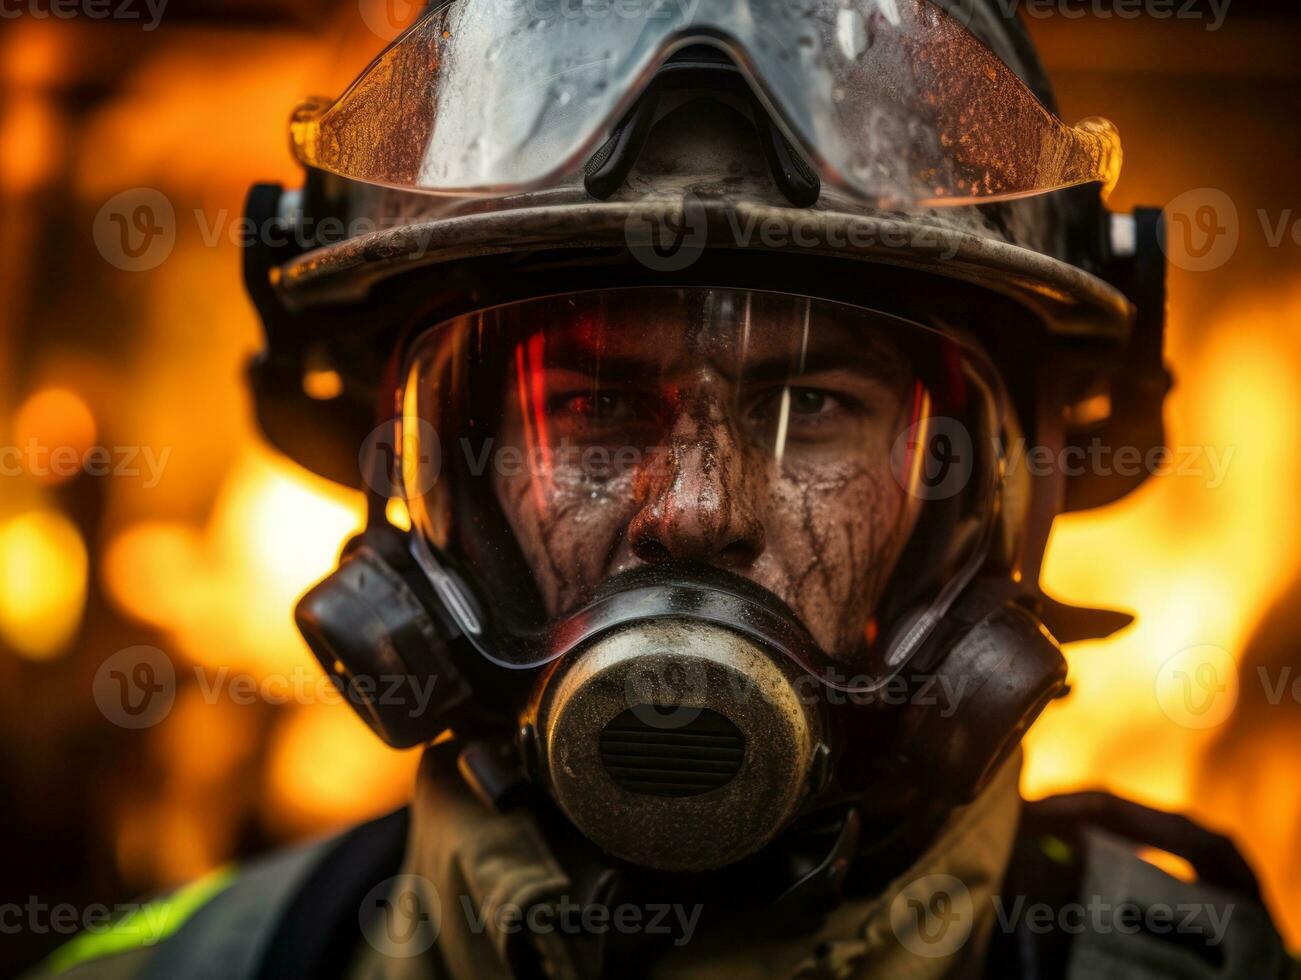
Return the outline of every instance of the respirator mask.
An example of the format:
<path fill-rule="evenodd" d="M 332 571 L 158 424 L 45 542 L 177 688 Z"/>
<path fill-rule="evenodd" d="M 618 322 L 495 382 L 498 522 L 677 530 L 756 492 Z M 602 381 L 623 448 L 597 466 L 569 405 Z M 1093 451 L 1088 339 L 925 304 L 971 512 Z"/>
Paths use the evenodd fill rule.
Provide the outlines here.
<path fill-rule="evenodd" d="M 865 759 L 900 760 L 959 801 L 974 792 L 1063 682 L 1064 666 L 1053 639 L 1019 605 L 982 593 L 978 575 L 1000 545 L 1001 447 L 1009 420 L 996 372 L 975 342 L 951 325 L 804 296 L 749 289 L 643 286 L 550 295 L 466 313 L 412 330 L 400 353 L 390 495 L 404 504 L 410 530 L 389 527 L 379 493 L 369 531 L 350 546 L 338 572 L 304 597 L 296 617 L 311 647 L 372 727 L 392 745 L 416 745 L 451 727 L 460 739 L 484 730 L 510 733 L 508 755 L 586 837 L 617 858 L 671 872 L 721 867 L 753 854 L 821 801 L 866 790 L 844 773 L 866 773 Z M 893 743 L 875 745 L 855 718 L 892 716 Z M 417 701 L 402 687 L 359 678 L 432 679 L 432 697 Z"/>

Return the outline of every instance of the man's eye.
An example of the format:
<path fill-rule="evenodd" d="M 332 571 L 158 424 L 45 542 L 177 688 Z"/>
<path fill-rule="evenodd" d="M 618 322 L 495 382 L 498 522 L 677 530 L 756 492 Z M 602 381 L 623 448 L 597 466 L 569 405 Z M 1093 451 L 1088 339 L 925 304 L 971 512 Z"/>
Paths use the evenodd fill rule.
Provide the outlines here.
<path fill-rule="evenodd" d="M 834 406 L 835 401 L 834 397 L 821 390 L 809 388 L 791 388 L 790 393 L 790 410 L 792 414 L 809 415 L 815 415 L 820 414 Z"/>
<path fill-rule="evenodd" d="M 552 414 L 560 414 L 591 421 L 611 421 L 627 417 L 631 412 L 631 400 L 626 396 L 616 393 L 563 394 L 552 399 L 549 407 Z"/>
<path fill-rule="evenodd" d="M 831 438 L 841 431 L 841 426 L 861 416 L 862 406 L 853 398 L 820 388 L 791 386 L 771 388 L 759 394 L 750 404 L 747 416 L 751 423 L 769 432 L 784 426 L 787 439 L 804 440 Z"/>

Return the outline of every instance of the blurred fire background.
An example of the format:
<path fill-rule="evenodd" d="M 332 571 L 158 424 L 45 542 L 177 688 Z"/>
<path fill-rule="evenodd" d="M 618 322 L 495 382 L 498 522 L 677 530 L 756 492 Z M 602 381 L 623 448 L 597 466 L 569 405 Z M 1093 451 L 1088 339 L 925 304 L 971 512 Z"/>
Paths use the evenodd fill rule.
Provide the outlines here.
<path fill-rule="evenodd" d="M 400 806 L 412 780 L 415 755 L 388 751 L 341 704 L 245 704 L 208 696 L 184 669 L 173 708 L 160 724 L 135 732 L 108 722 L 90 694 L 97 669 L 114 652 L 139 643 L 161 647 L 176 663 L 267 678 L 314 678 L 315 668 L 289 617 L 296 596 L 330 570 L 340 544 L 362 522 L 359 500 L 279 459 L 259 441 L 242 384 L 243 365 L 258 345 L 258 326 L 240 285 L 240 253 L 228 234 L 252 180 L 297 181 L 286 147 L 286 113 L 305 94 L 339 92 L 412 10 L 401 0 L 174 0 L 154 31 L 139 22 L 18 16 L 0 27 L 0 445 L 110 449 L 119 463 L 134 449 L 137 475 L 62 477 L 28 471 L 0 476 L 0 784 L 4 797 L 1 865 L 7 900 L 110 904 L 171 886 L 230 860 Z M 1164 205 L 1190 189 L 1219 188 L 1237 205 L 1241 239 L 1235 255 L 1213 272 L 1172 268 L 1169 358 L 1179 378 L 1166 415 L 1172 444 L 1232 453 L 1225 478 L 1161 476 L 1122 504 L 1060 521 L 1046 564 L 1049 590 L 1066 601 L 1135 611 L 1138 623 L 1112 639 L 1072 647 L 1073 696 L 1049 709 L 1027 742 L 1026 795 L 1100 786 L 1156 806 L 1183 810 L 1232 835 L 1256 866 L 1293 947 L 1301 946 L 1301 712 L 1290 685 L 1301 672 L 1301 454 L 1301 242 L 1268 240 L 1280 221 L 1301 221 L 1301 13 L 1287 0 L 1270 6 L 1233 0 L 1218 32 L 1204 21 L 1104 16 L 1030 18 L 1068 120 L 1104 113 L 1121 127 L 1128 160 L 1113 206 Z M 91 236 L 97 213 L 111 196 L 134 187 L 157 188 L 175 205 L 177 234 L 171 255 L 152 271 L 126 272 L 104 261 Z M 1175 652 L 1205 643 L 1226 649 L 1238 663 L 1237 710 L 1208 729 L 1179 725 L 1161 707 L 1162 664 Z M 31 932 L 5 937 L 0 970 L 33 960 L 66 937 Z"/>

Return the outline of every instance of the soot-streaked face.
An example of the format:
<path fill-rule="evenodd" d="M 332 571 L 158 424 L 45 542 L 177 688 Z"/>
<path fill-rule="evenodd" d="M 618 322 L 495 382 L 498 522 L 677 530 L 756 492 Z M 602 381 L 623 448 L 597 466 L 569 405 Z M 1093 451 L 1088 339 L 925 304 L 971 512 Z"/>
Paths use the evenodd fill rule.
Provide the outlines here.
<path fill-rule="evenodd" d="M 632 304 L 521 334 L 507 371 L 505 409 L 497 438 L 530 465 L 494 470 L 492 487 L 552 617 L 582 604 L 605 579 L 641 564 L 685 559 L 713 563 L 754 581 L 786 601 L 830 656 L 844 663 L 863 645 L 864 630 L 917 519 L 917 506 L 892 467 L 892 449 L 915 416 L 924 393 L 907 359 L 887 335 L 837 321 L 831 310 L 786 296 L 761 302 L 757 296 L 742 309 L 707 309 L 688 317 Z"/>

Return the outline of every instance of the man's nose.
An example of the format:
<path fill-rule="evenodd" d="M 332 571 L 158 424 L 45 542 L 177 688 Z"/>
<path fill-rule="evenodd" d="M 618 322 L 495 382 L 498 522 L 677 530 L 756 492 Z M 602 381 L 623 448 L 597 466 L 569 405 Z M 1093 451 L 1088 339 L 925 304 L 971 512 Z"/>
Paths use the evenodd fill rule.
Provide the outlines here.
<path fill-rule="evenodd" d="M 645 503 L 629 525 L 629 543 L 634 553 L 647 564 L 679 559 L 701 561 L 738 569 L 752 564 L 764 550 L 765 536 L 760 510 L 762 484 L 767 478 L 767 462 L 745 447 L 732 430 L 725 414 L 717 404 L 698 404 L 686 407 L 674 421 L 667 453 L 646 471 L 640 497 Z"/>

